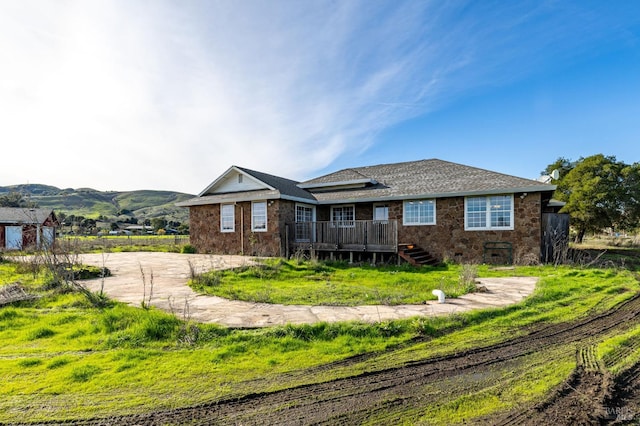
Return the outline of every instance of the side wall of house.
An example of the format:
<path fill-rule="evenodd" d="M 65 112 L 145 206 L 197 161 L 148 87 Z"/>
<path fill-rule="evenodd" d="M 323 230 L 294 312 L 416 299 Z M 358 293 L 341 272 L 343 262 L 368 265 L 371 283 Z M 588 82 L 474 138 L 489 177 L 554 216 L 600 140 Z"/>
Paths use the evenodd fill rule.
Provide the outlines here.
<path fill-rule="evenodd" d="M 513 259 L 518 262 L 529 261 L 538 261 L 540 257 L 541 231 L 541 199 L 540 194 L 530 194 L 523 199 L 514 195 L 514 230 L 488 230 L 478 231 L 464 230 L 464 197 L 444 198 L 436 200 L 436 225 L 416 226 L 402 226 L 402 203 L 398 203 L 390 207 L 390 217 L 397 218 L 399 226 L 398 243 L 409 243 L 416 244 L 440 259 L 451 259 L 463 262 L 482 262 L 485 253 L 484 242 L 511 242 Z M 489 251 L 487 255 L 496 255 L 495 251 Z"/>
<path fill-rule="evenodd" d="M 294 203 L 283 200 L 268 200 L 267 205 L 267 232 L 251 232 L 251 202 L 237 202 L 234 207 L 235 227 L 234 232 L 221 232 L 220 216 L 221 204 L 215 204 L 190 207 L 190 243 L 201 253 L 228 254 L 262 256 L 285 256 L 285 222 L 289 223 L 294 221 Z"/>

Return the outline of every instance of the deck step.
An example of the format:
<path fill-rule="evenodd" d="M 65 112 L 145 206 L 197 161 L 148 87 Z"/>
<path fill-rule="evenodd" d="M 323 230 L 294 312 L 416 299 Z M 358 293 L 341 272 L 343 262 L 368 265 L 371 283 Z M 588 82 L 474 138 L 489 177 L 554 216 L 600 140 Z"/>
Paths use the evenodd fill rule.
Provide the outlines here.
<path fill-rule="evenodd" d="M 419 266 L 428 265 L 433 266 L 441 263 L 429 253 L 421 248 L 413 244 L 399 244 L 398 251 L 399 256 L 407 261 L 411 264 L 415 266 Z"/>

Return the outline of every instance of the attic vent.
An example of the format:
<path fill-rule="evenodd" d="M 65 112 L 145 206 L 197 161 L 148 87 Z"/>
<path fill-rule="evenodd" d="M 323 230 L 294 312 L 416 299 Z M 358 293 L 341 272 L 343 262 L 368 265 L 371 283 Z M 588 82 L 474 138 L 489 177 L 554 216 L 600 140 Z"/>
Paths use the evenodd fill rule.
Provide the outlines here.
<path fill-rule="evenodd" d="M 240 185 L 243 181 L 243 176 L 244 175 L 240 174 L 238 176 L 238 182 Z"/>

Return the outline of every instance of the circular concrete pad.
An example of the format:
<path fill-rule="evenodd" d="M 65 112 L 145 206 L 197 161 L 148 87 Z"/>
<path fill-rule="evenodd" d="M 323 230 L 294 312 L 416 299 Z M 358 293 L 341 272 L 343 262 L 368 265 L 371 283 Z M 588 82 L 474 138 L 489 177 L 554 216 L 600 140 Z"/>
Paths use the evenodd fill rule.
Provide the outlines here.
<path fill-rule="evenodd" d="M 537 282 L 536 277 L 483 278 L 477 279 L 488 291 L 472 293 L 453 299 L 448 297 L 443 305 L 434 300 L 422 305 L 373 305 L 349 307 L 326 306 L 286 305 L 234 301 L 213 296 L 199 295 L 186 285 L 192 273 L 200 273 L 208 270 L 227 268 L 250 264 L 252 258 L 239 256 L 141 252 L 123 252 L 121 253 L 82 254 L 79 259 L 81 263 L 109 268 L 113 276 L 102 279 L 89 280 L 85 282 L 91 290 L 98 291 L 101 287 L 109 297 L 139 307 L 143 301 L 166 311 L 174 313 L 181 318 L 202 322 L 216 323 L 227 326 L 247 328 L 277 325 L 324 322 L 353 321 L 374 322 L 412 317 L 454 314 L 474 309 L 501 307 L 519 302 L 532 293 Z"/>

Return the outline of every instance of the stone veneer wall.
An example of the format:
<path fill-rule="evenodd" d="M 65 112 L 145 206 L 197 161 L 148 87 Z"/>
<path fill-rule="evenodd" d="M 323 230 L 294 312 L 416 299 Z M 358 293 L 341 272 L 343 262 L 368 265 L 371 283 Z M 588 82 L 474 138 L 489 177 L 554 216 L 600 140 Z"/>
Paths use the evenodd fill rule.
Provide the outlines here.
<path fill-rule="evenodd" d="M 391 203 L 389 216 L 398 220 L 398 242 L 416 244 L 441 260 L 448 259 L 464 262 L 474 262 L 478 263 L 483 261 L 483 243 L 490 241 L 510 242 L 512 244 L 514 261 L 532 260 L 539 261 L 540 257 L 541 237 L 541 197 L 540 193 L 526 195 L 522 200 L 516 193 L 514 197 L 514 230 L 488 231 L 465 231 L 464 226 L 464 197 L 442 198 L 436 200 L 436 225 L 416 226 L 402 226 L 402 202 Z"/>
<path fill-rule="evenodd" d="M 403 202 L 399 201 L 384 203 L 389 206 L 389 219 L 398 220 L 398 242 L 415 244 L 428 251 L 440 260 L 451 259 L 462 262 L 483 262 L 483 243 L 489 241 L 499 241 L 510 242 L 513 246 L 514 261 L 526 259 L 539 260 L 541 241 L 541 194 L 537 193 L 528 195 L 521 200 L 518 193 L 514 195 L 514 231 L 464 231 L 464 197 L 440 198 L 436 200 L 436 225 L 402 226 Z M 235 207 L 235 233 L 220 233 L 220 204 L 190 207 L 191 244 L 201 253 L 238 254 L 267 256 L 284 256 L 286 252 L 286 225 L 295 222 L 295 202 L 283 200 L 270 200 L 267 209 L 268 215 L 267 232 L 251 232 L 251 202 L 238 202 Z M 373 203 L 355 203 L 356 220 L 373 220 Z M 317 221 L 329 220 L 330 206 L 317 206 Z M 244 232 L 239 231 L 244 222 Z M 244 216 L 241 221 L 241 210 Z M 244 234 L 244 242 L 240 239 Z"/>
<path fill-rule="evenodd" d="M 235 206 L 235 232 L 220 232 L 220 204 L 215 204 L 190 207 L 190 241 L 199 253 L 232 254 L 240 254 L 260 256 L 285 256 L 285 223 L 294 221 L 294 203 L 282 200 L 268 200 L 267 205 L 267 232 L 251 232 L 251 202 L 238 202 Z"/>
<path fill-rule="evenodd" d="M 464 231 L 464 197 L 440 198 L 436 200 L 436 225 L 403 226 L 403 201 L 394 201 L 383 203 L 389 206 L 389 219 L 398 221 L 398 243 L 416 244 L 441 260 L 448 259 L 464 262 L 483 262 L 483 243 L 489 241 L 511 242 L 514 260 L 523 260 L 525 256 L 531 260 L 539 260 L 541 243 L 541 193 L 527 195 L 523 200 L 518 194 L 514 194 L 514 231 Z M 355 203 L 355 220 L 373 220 L 373 205 L 379 203 Z M 330 220 L 330 206 L 318 206 L 318 220 Z"/>

